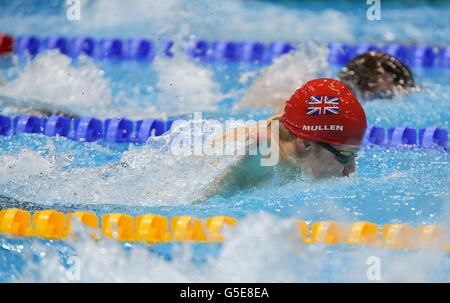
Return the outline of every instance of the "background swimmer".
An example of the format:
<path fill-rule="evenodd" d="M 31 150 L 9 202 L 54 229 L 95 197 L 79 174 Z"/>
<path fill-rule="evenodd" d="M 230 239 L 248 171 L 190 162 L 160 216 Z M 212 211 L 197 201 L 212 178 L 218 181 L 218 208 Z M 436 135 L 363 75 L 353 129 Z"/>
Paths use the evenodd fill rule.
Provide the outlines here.
<path fill-rule="evenodd" d="M 397 58 L 386 53 L 378 51 L 371 51 L 360 55 L 352 59 L 339 73 L 338 78 L 348 86 L 356 93 L 361 95 L 364 99 L 385 98 L 392 98 L 414 87 L 415 84 L 412 73 L 408 67 L 400 62 Z"/>
<path fill-rule="evenodd" d="M 346 86 L 337 80 L 323 78 L 308 82 L 295 92 L 287 103 L 283 113 L 275 115 L 267 121 L 267 128 L 262 131 L 255 125 L 254 129 L 249 130 L 245 139 L 248 145 L 258 145 L 262 140 L 278 145 L 280 158 L 278 166 L 288 169 L 295 174 L 301 173 L 317 178 L 323 178 L 347 176 L 355 170 L 355 158 L 363 139 L 367 125 L 365 113 L 361 105 Z M 230 167 L 228 171 L 212 184 L 211 194 L 218 193 L 225 194 L 237 187 L 244 187 L 253 186 L 265 180 L 273 171 L 274 167 L 263 167 L 258 159 L 262 155 L 252 156 L 247 155 L 236 165 Z M 216 140 L 236 140 L 235 130 L 215 139 Z M 274 123 L 279 123 L 279 133 L 274 135 L 270 126 Z"/>

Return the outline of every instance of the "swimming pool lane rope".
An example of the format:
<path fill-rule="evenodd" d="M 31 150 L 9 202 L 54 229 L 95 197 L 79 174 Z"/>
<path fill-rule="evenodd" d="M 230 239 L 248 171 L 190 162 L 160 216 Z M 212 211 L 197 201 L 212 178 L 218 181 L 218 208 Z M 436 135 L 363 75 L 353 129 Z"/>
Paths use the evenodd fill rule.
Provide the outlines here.
<path fill-rule="evenodd" d="M 55 136 L 62 136 L 76 141 L 85 142 L 101 141 L 114 144 L 127 143 L 141 144 L 146 142 L 151 136 L 160 136 L 170 131 L 176 120 L 142 119 L 144 120 L 134 121 L 123 118 L 114 118 L 103 120 L 91 117 L 71 119 L 63 116 L 58 116 L 40 117 L 29 115 L 21 115 L 13 117 L 5 116 L 0 115 L 0 137 L 17 135 L 25 133 L 32 134 L 39 134 L 52 137 Z M 406 126 L 386 128 L 374 125 L 367 128 L 364 140 L 364 144 L 368 146 L 374 145 L 387 147 L 404 146 L 416 146 L 422 148 L 427 148 L 440 147 L 449 152 L 448 133 L 446 129 L 435 127 L 422 128 L 418 129 Z"/>
<path fill-rule="evenodd" d="M 129 60 L 136 60 L 151 61 L 157 56 L 173 57 L 174 40 L 156 41 L 143 38 L 124 39 L 114 38 L 94 38 L 86 36 L 75 37 L 55 36 L 41 37 L 30 35 L 22 35 L 15 37 L 0 33 L 0 54 L 14 53 L 20 56 L 29 54 L 33 57 L 48 50 L 57 49 L 62 53 L 75 59 L 82 54 L 98 59 Z M 296 49 L 295 44 L 287 42 L 278 42 L 266 43 L 258 41 L 234 41 L 224 40 L 218 41 L 196 40 L 184 43 L 184 49 L 187 55 L 193 58 L 206 61 L 245 62 L 270 62 L 274 59 Z M 416 45 L 409 45 L 396 43 L 381 45 L 366 43 L 355 44 L 337 43 L 328 43 L 329 53 L 328 61 L 333 64 L 345 64 L 353 57 L 364 52 L 372 50 L 382 50 L 396 57 L 405 64 L 412 66 L 429 67 L 450 67 L 450 46 Z"/>
<path fill-rule="evenodd" d="M 95 213 L 81 211 L 65 214 L 55 210 L 43 210 L 32 213 L 19 209 L 5 209 L 0 211 L 0 233 L 10 236 L 21 237 L 34 237 L 53 240 L 75 239 L 76 235 L 72 228 L 75 219 L 87 227 L 87 231 L 92 239 L 99 240 L 103 237 L 109 238 L 122 242 L 140 242 L 150 244 L 156 244 L 172 242 L 190 242 L 211 243 L 224 241 L 223 228 L 234 228 L 239 223 L 235 218 L 224 216 L 209 217 L 203 220 L 192 216 L 179 216 L 170 218 L 154 214 L 146 214 L 135 217 L 120 213 L 105 214 L 99 218 Z M 339 223 L 335 221 L 320 221 L 309 224 L 301 220 L 295 220 L 298 240 L 306 244 L 343 245 L 364 245 L 376 247 L 398 249 L 416 249 L 439 248 L 450 253 L 450 245 L 446 228 L 441 225 L 421 225 L 414 228 L 407 224 L 396 223 L 379 226 L 371 222 L 363 221 L 346 224 Z"/>

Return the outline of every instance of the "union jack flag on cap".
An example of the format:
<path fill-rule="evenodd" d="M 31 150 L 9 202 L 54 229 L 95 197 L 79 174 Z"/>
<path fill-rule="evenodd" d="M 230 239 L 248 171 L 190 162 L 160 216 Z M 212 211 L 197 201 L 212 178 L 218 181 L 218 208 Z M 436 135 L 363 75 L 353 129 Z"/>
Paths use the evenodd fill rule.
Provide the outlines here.
<path fill-rule="evenodd" d="M 307 110 L 307 115 L 338 115 L 340 110 L 339 105 L 340 107 L 340 98 L 332 96 L 312 96 L 307 100 L 308 105 Z"/>

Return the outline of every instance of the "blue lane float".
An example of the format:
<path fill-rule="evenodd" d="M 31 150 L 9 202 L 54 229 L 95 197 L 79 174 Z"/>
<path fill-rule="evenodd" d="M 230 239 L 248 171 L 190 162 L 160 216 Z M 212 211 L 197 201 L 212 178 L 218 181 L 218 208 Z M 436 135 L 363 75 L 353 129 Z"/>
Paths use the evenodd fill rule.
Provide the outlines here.
<path fill-rule="evenodd" d="M 41 131 L 41 124 L 42 122 L 40 118 L 34 116 L 26 115 L 20 115 L 22 116 L 17 116 L 13 118 L 14 134 L 29 133 L 40 133 Z"/>
<path fill-rule="evenodd" d="M 49 49 L 57 49 L 62 53 L 75 59 L 82 54 L 99 59 L 122 60 L 152 60 L 157 55 L 162 55 L 168 57 L 174 57 L 174 41 L 168 40 L 155 42 L 149 39 L 132 38 L 127 40 L 114 38 L 95 39 L 91 37 L 81 37 L 69 38 L 61 36 L 51 36 L 42 38 L 30 35 L 22 35 L 15 38 L 15 53 L 21 56 L 28 54 L 34 56 Z M 236 41 L 220 40 L 214 41 L 196 40 L 188 43 L 184 46 L 185 51 L 190 57 L 206 61 L 251 62 L 269 62 L 278 57 L 295 50 L 295 44 L 287 42 L 279 42 L 265 43 L 258 41 Z M 444 67 L 450 67 L 450 46 L 410 45 L 396 43 L 384 45 L 379 45 L 367 43 L 354 44 L 338 43 L 329 43 L 329 63 L 334 64 L 345 64 L 355 56 L 367 51 L 376 50 L 381 50 L 395 56 L 404 63 L 413 66 L 429 67 L 433 66 Z"/>
<path fill-rule="evenodd" d="M 154 58 L 156 49 L 154 43 L 151 41 L 143 39 L 130 39 L 128 42 L 128 54 L 130 59 L 141 60 L 150 60 Z"/>
<path fill-rule="evenodd" d="M 86 142 L 93 142 L 102 139 L 103 133 L 104 135 L 103 128 L 103 123 L 101 120 L 94 118 L 75 118 L 74 121 L 74 129 L 69 134 L 69 138 L 77 141 Z"/>
<path fill-rule="evenodd" d="M 148 119 L 135 122 L 127 119 L 118 118 L 102 120 L 90 117 L 71 119 L 61 116 L 53 116 L 42 118 L 30 115 L 23 115 L 12 117 L 4 116 L 0 115 L 0 136 L 11 136 L 25 133 L 34 134 L 41 134 L 52 137 L 57 136 L 66 137 L 73 140 L 83 142 L 93 142 L 101 140 L 108 143 L 133 143 L 140 144 L 144 143 L 152 136 L 162 136 L 171 129 L 173 121 L 167 120 Z"/>
<path fill-rule="evenodd" d="M 26 54 L 30 54 L 31 56 L 35 56 L 41 51 L 41 39 L 37 37 L 33 36 L 23 35 L 25 36 L 19 36 L 16 40 L 15 46 L 14 50 L 17 55 L 22 56 Z"/>
<path fill-rule="evenodd" d="M 57 36 L 55 37 L 48 37 L 43 41 L 46 49 L 57 49 L 63 54 L 68 54 L 68 43 L 66 38 Z"/>
<path fill-rule="evenodd" d="M 0 136 L 5 136 L 10 135 L 11 125 L 11 120 L 10 118 L 6 116 L 1 116 L 0 114 Z"/>
<path fill-rule="evenodd" d="M 213 56 L 212 57 L 213 59 L 218 61 L 222 60 L 231 61 L 237 61 L 239 58 L 239 51 L 238 44 L 234 42 L 230 41 L 217 41 L 212 43 L 212 52 Z"/>
<path fill-rule="evenodd" d="M 388 143 L 391 145 L 415 145 L 417 142 L 417 132 L 415 128 L 407 127 L 397 127 L 393 128 L 389 128 L 387 132 Z"/>
<path fill-rule="evenodd" d="M 144 144 L 150 137 L 157 136 L 162 136 L 171 130 L 174 120 L 145 119 L 137 121 L 121 118 L 117 118 L 102 120 L 91 117 L 78 118 L 72 120 L 66 117 L 60 116 L 53 116 L 42 118 L 30 115 L 23 115 L 12 117 L 4 116 L 0 115 L 0 136 L 10 136 L 24 133 L 41 134 L 48 136 L 62 136 L 76 141 L 87 142 L 103 141 L 109 143 L 125 143 Z M 364 139 L 364 145 L 369 146 L 399 147 L 406 146 L 414 146 L 422 148 L 432 148 L 439 147 L 449 151 L 448 132 L 445 128 L 431 127 L 418 129 L 406 126 L 402 127 L 394 127 L 386 129 L 376 125 L 371 125 L 367 129 Z"/>
<path fill-rule="evenodd" d="M 194 58 L 203 58 L 207 57 L 210 47 L 208 42 L 203 40 L 199 40 L 192 43 L 186 47 L 186 51 L 188 55 Z"/>
<path fill-rule="evenodd" d="M 76 58 L 81 55 L 85 55 L 93 57 L 95 54 L 95 45 L 96 43 L 94 39 L 89 37 L 80 37 L 78 38 L 73 38 L 71 41 L 71 47 L 69 52 L 69 56 L 73 57 L 71 58 Z"/>
<path fill-rule="evenodd" d="M 255 41 L 251 41 L 249 42 L 243 42 L 241 46 L 241 58 L 242 60 L 247 62 L 256 61 L 264 61 L 264 57 L 266 49 L 266 47 L 263 43 Z"/>
<path fill-rule="evenodd" d="M 438 64 L 436 65 L 443 67 L 450 67 L 450 46 L 446 46 L 448 47 L 441 48 L 439 53 L 438 60 Z"/>
<path fill-rule="evenodd" d="M 430 128 L 420 129 L 419 132 L 419 145 L 423 147 L 431 147 L 435 145 L 439 146 L 448 147 L 448 134 L 447 130 L 441 128 L 431 127 Z"/>
<path fill-rule="evenodd" d="M 162 46 L 163 54 L 168 57 L 173 57 L 174 55 L 173 51 L 174 41 L 166 40 L 164 41 L 162 41 L 161 46 Z"/>
<path fill-rule="evenodd" d="M 61 116 L 50 116 L 48 119 L 44 119 L 43 123 L 43 134 L 47 136 L 63 136 L 65 137 L 69 135 L 70 129 L 71 120 L 68 118 Z"/>
<path fill-rule="evenodd" d="M 410 60 L 411 60 L 411 65 L 416 66 L 420 66 L 429 67 L 434 65 L 435 55 L 434 49 L 432 47 L 424 45 L 417 45 L 412 48 L 412 52 Z M 435 54 L 438 55 L 438 53 Z"/>
<path fill-rule="evenodd" d="M 120 59 L 124 58 L 124 54 L 123 43 L 120 39 L 103 39 L 101 40 L 100 41 L 100 58 L 115 59 Z"/>
<path fill-rule="evenodd" d="M 364 139 L 364 143 L 367 145 L 381 145 L 384 143 L 385 137 L 385 129 L 381 127 L 377 126 L 369 126 L 366 131 L 366 133 Z"/>
<path fill-rule="evenodd" d="M 105 122 L 105 136 L 104 138 L 106 142 L 115 143 L 123 143 L 130 142 L 130 136 L 133 130 L 133 123 L 131 120 L 123 119 L 106 119 Z"/>

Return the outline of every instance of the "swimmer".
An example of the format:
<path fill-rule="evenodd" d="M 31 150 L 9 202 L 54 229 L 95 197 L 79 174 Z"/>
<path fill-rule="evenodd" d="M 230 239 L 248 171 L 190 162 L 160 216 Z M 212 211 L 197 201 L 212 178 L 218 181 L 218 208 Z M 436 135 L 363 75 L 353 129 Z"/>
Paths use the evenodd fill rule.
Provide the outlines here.
<path fill-rule="evenodd" d="M 253 156 L 247 155 L 212 184 L 210 195 L 218 194 L 227 195 L 237 187 L 244 188 L 258 184 L 269 178 L 275 167 L 286 168 L 295 174 L 299 173 L 308 175 L 314 178 L 345 177 L 355 171 L 355 159 L 360 148 L 367 126 L 366 116 L 363 108 L 348 87 L 338 80 L 323 78 L 309 81 L 296 91 L 286 103 L 283 112 L 279 113 L 265 121 L 266 127 L 261 128 L 257 125 L 248 129 L 245 143 L 249 148 L 257 146 L 262 142 L 267 142 L 279 148 L 279 160 L 276 165 L 268 167 L 260 164 L 261 155 Z M 221 141 L 236 140 L 237 129 L 230 132 L 213 139 L 212 143 Z M 278 134 L 273 134 L 272 124 L 279 124 Z"/>
<path fill-rule="evenodd" d="M 356 96 L 362 100 L 371 100 L 375 98 L 383 98 L 388 99 L 402 94 L 410 90 L 415 87 L 413 75 L 409 68 L 392 55 L 379 51 L 370 51 L 357 56 L 350 61 L 340 72 L 337 78 L 348 86 Z M 275 77 L 283 79 L 284 85 L 280 85 L 279 81 L 275 81 L 271 80 L 273 70 L 269 69 L 258 78 L 248 90 L 245 98 L 234 106 L 235 109 L 247 107 L 267 107 L 278 108 L 283 101 L 290 93 L 289 88 L 292 84 L 292 79 L 298 76 L 283 73 Z"/>
<path fill-rule="evenodd" d="M 356 170 L 355 159 L 360 148 L 367 125 L 365 113 L 361 105 L 348 88 L 338 80 L 323 78 L 307 82 L 293 94 L 287 102 L 284 110 L 265 121 L 245 126 L 243 139 L 235 135 L 240 129 L 235 129 L 230 132 L 222 133 L 206 143 L 216 144 L 225 141 L 233 141 L 235 147 L 244 145 L 248 149 L 256 147 L 257 153 L 253 154 L 247 153 L 232 156 L 231 162 L 225 161 L 226 165 L 220 165 L 226 156 L 212 157 L 208 166 L 220 169 L 201 182 L 197 182 L 194 190 L 187 186 L 188 190 L 196 192 L 188 195 L 189 203 L 202 202 L 212 196 L 220 195 L 224 197 L 233 195 L 240 190 L 262 185 L 266 182 L 277 182 L 284 183 L 301 176 L 320 179 L 335 177 L 347 177 Z M 130 154 L 120 162 L 92 168 L 93 173 L 99 173 L 106 178 L 111 175 L 118 174 L 133 175 L 138 159 Z M 142 188 L 146 195 L 154 189 L 151 183 Z M 185 188 L 189 181 L 181 180 L 179 188 Z M 268 157 L 276 160 L 263 165 L 263 160 Z M 270 145 L 270 155 L 262 149 Z M 198 168 L 198 173 L 202 173 L 202 168 Z M 145 162 L 141 168 L 145 170 Z"/>
<path fill-rule="evenodd" d="M 386 53 L 378 51 L 371 51 L 355 57 L 342 69 L 338 76 L 338 78 L 357 94 L 361 95 L 361 97 L 367 100 L 378 98 L 391 98 L 401 94 L 415 87 L 415 84 L 412 73 L 408 67 L 400 62 L 397 58 Z"/>

